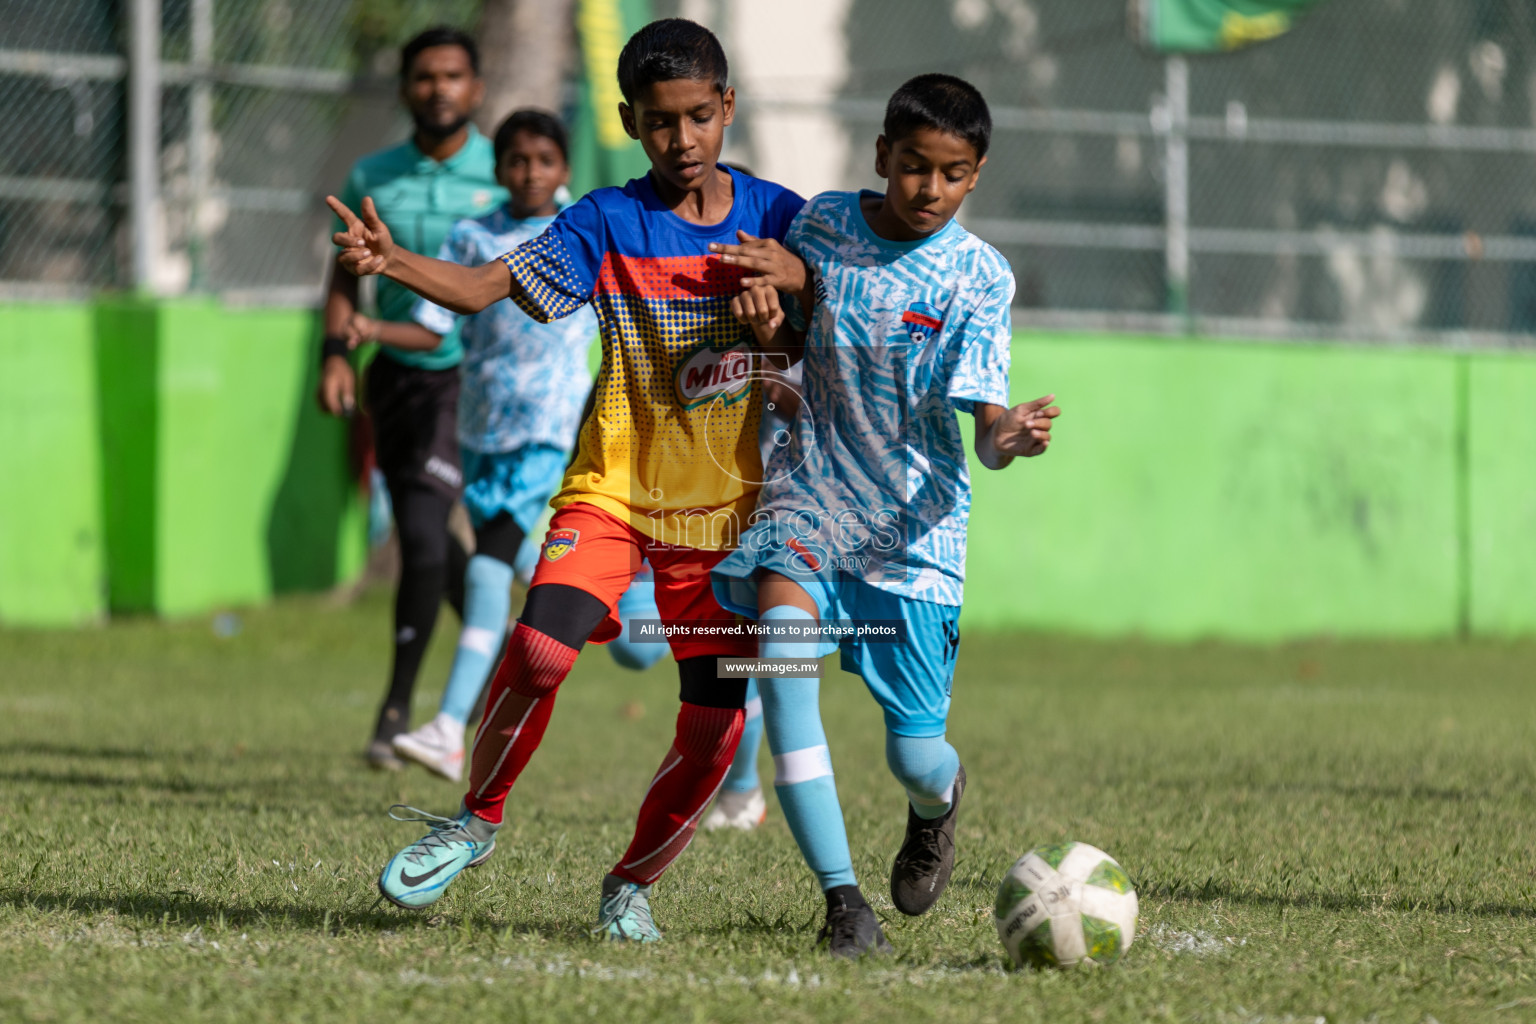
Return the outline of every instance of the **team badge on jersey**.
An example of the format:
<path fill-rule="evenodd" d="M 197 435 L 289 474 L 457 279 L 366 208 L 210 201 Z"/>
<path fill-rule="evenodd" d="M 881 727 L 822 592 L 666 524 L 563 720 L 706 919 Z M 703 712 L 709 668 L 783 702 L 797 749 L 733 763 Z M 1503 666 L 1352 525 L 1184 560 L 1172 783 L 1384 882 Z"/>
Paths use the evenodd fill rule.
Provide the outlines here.
<path fill-rule="evenodd" d="M 923 343 L 931 339 L 936 332 L 941 329 L 943 323 L 942 312 L 932 305 L 921 302 L 913 302 L 902 315 L 902 322 L 914 343 Z"/>
<path fill-rule="evenodd" d="M 574 549 L 579 539 L 580 531 L 567 528 L 551 529 L 546 538 L 543 552 L 546 559 L 550 561 L 558 560 Z"/>

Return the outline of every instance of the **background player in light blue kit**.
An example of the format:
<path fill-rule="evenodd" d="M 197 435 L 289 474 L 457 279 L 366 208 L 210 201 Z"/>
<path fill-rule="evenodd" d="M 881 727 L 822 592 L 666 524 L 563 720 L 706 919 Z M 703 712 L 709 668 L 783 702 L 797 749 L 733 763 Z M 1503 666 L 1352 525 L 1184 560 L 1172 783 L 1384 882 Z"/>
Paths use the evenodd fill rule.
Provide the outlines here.
<path fill-rule="evenodd" d="M 494 665 L 507 628 L 516 556 L 562 479 L 591 384 L 586 353 L 597 333 L 596 318 L 589 309 L 550 324 L 539 324 L 506 300 L 462 320 L 460 335 L 464 349 L 457 429 L 464 469 L 464 502 L 475 530 L 476 551 L 466 570 L 464 624 L 438 715 L 422 727 L 394 738 L 395 752 L 454 782 L 463 776 L 465 724 Z M 486 216 L 457 223 L 444 242 L 438 258 L 477 266 L 542 233 L 558 212 L 557 193 L 569 180 L 566 134 L 558 119 L 547 113 L 532 109 L 515 111 L 498 129 L 494 141 L 498 181 L 511 193 L 508 204 Z M 459 315 L 421 299 L 413 309 L 414 324 L 377 324 L 355 317 L 359 333 L 375 331 L 382 340 L 403 347 L 431 349 L 461 321 Z M 664 645 L 633 645 L 652 661 L 666 651 Z M 649 592 L 639 589 L 635 613 L 646 616 Z"/>
<path fill-rule="evenodd" d="M 843 668 L 861 675 L 885 713 L 888 764 L 909 795 L 908 833 L 891 871 L 892 899 L 900 911 L 916 915 L 930 908 L 946 886 L 954 864 L 954 827 L 966 775 L 945 735 L 958 637 L 971 483 L 957 411 L 974 414 L 976 457 L 990 469 L 1045 451 L 1050 439 L 1053 396 L 1008 408 L 1008 376 L 1014 277 L 1005 258 L 953 220 L 984 165 L 992 123 L 978 90 L 958 78 L 934 74 L 911 79 L 890 98 L 875 167 L 889 181 L 887 192 L 825 193 L 807 203 L 782 243 L 806 264 L 805 289 L 790 297 L 789 327 L 805 326 L 804 403 L 785 444 L 767 465 L 754 524 L 712 575 L 721 605 L 789 631 L 812 624 L 900 621 L 907 635 L 897 643 L 855 637 L 827 643 L 788 635 L 763 639 L 762 657 L 815 658 L 841 647 Z M 829 919 L 833 950 L 886 951 L 890 948 L 857 886 L 819 710 L 816 677 L 759 680 L 779 797 L 792 830 L 829 901 L 846 909 Z M 723 259 L 759 271 L 737 307 L 767 344 L 779 319 L 776 286 L 794 292 L 800 275 L 780 272 L 786 255 L 769 241 L 712 247 Z"/>

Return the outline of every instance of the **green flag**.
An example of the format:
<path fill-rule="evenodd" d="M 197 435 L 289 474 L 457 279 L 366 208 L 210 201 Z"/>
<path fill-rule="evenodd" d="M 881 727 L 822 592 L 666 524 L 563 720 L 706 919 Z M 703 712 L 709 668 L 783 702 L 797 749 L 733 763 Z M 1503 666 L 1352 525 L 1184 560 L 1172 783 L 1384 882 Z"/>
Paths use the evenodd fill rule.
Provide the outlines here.
<path fill-rule="evenodd" d="M 631 35 L 651 20 L 650 0 L 577 0 L 575 7 L 583 70 L 579 104 L 572 136 L 572 192 L 577 196 L 598 187 L 617 185 L 645 173 L 650 165 L 640 146 L 625 133 L 617 108 L 623 99 L 618 87 L 616 71 L 620 52 Z"/>
<path fill-rule="evenodd" d="M 1134 0 L 1131 9 L 1133 35 L 1146 47 L 1162 52 L 1215 52 L 1231 50 L 1279 36 L 1289 30 L 1298 16 L 1320 0 Z"/>

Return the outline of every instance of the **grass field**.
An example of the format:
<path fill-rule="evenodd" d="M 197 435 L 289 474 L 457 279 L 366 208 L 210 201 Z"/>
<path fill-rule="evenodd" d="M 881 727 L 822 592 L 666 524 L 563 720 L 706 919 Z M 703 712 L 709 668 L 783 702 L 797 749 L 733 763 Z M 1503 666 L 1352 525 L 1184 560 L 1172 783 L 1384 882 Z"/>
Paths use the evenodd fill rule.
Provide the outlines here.
<path fill-rule="evenodd" d="M 462 879 L 432 914 L 374 908 L 373 878 L 389 853 L 418 834 L 384 815 L 396 800 L 446 812 L 459 790 L 421 774 L 371 775 L 357 757 L 384 677 L 388 606 L 377 593 L 346 609 L 308 598 L 245 614 L 237 635 L 219 637 L 208 619 L 170 626 L 140 621 L 79 633 L 0 633 L 0 1020 L 50 1020 L 446 1020 L 949 1021 L 1536 1021 L 1536 644 L 1312 644 L 1263 649 L 969 635 L 962 649 L 952 734 L 970 773 L 955 882 L 933 913 L 913 921 L 893 912 L 883 883 L 903 825 L 903 797 L 883 767 L 879 715 L 855 678 L 833 673 L 823 703 L 860 876 L 901 956 L 848 966 L 811 950 L 822 904 L 775 807 L 759 834 L 703 835 L 656 890 L 662 946 L 624 949 L 587 938 L 599 878 L 626 843 L 639 795 L 667 745 L 676 699 L 670 662 L 634 676 L 589 649 L 562 693 L 548 739 L 515 793 L 495 859 Z M 1141 932 L 1125 963 L 1106 971 L 1007 973 L 988 915 L 997 878 L 1029 846 L 1066 837 L 1090 841 L 1119 857 L 1141 890 Z M 424 677 L 425 709 L 445 678 L 453 622 L 446 613 Z"/>

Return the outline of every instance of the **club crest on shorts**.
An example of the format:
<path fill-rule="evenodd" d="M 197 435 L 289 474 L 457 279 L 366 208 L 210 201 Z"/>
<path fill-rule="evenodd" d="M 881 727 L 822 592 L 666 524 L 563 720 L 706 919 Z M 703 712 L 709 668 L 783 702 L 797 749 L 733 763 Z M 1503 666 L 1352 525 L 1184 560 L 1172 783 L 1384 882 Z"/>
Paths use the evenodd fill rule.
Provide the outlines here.
<path fill-rule="evenodd" d="M 914 343 L 922 343 L 928 341 L 943 325 L 942 311 L 929 304 L 921 302 L 911 303 L 902 316 L 902 322 Z"/>
<path fill-rule="evenodd" d="M 546 537 L 543 552 L 545 559 L 552 561 L 558 560 L 573 550 L 579 540 L 580 532 L 574 529 L 562 528 L 550 530 Z"/>

